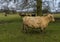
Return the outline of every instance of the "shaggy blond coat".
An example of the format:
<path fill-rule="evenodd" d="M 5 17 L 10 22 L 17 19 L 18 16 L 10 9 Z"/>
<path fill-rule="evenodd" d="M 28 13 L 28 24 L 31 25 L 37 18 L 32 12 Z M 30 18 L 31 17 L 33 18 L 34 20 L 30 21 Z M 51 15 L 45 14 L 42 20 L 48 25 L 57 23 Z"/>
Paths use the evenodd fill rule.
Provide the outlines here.
<path fill-rule="evenodd" d="M 36 16 L 34 17 L 30 16 L 32 17 L 26 16 L 23 18 L 23 24 L 28 27 L 37 28 L 41 28 L 39 29 L 43 30 L 48 26 L 49 22 L 54 21 L 55 21 L 54 16 L 51 14 L 46 15 L 48 16 Z"/>

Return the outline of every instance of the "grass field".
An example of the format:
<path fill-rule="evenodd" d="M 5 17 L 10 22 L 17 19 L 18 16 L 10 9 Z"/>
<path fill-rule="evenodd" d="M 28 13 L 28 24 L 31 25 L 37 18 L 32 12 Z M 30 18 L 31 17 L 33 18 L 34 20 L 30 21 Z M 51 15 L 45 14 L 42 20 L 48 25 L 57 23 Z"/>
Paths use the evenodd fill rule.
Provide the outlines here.
<path fill-rule="evenodd" d="M 52 23 L 50 23 L 48 27 L 46 29 L 46 33 L 39 33 L 35 32 L 31 33 L 23 33 L 22 30 L 22 21 L 21 17 L 20 17 L 17 15 L 9 15 L 6 17 L 2 14 L 0 14 L 0 42 L 60 42 L 60 20 L 56 20 L 56 22 Z"/>

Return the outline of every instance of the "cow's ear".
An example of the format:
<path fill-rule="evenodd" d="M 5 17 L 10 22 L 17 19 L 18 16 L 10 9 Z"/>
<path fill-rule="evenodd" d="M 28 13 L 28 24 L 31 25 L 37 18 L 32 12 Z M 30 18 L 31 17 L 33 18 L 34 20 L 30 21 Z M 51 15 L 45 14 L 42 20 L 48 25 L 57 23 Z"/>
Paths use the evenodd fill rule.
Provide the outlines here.
<path fill-rule="evenodd" d="M 49 19 L 52 19 L 52 16 L 50 15 L 48 15 Z"/>
<path fill-rule="evenodd" d="M 52 18 L 52 16 L 49 17 Z"/>
<path fill-rule="evenodd" d="M 50 16 L 50 19 L 54 18 L 52 17 L 54 16 Z"/>

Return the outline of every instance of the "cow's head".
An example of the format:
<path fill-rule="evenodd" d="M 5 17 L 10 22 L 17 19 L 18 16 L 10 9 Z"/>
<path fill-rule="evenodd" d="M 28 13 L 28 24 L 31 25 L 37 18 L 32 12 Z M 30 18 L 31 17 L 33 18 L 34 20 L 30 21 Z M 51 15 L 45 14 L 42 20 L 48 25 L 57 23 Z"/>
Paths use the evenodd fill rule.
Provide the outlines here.
<path fill-rule="evenodd" d="M 54 14 L 48 14 L 48 16 L 51 22 L 52 20 L 54 23 L 55 19 L 54 18 Z"/>

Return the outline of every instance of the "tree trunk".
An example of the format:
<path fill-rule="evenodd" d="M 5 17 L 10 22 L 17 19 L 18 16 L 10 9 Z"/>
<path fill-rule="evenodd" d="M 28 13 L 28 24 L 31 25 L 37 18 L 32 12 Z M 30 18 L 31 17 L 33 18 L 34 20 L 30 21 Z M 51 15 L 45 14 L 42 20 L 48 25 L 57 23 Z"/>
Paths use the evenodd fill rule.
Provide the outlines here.
<path fill-rule="evenodd" d="M 28 0 L 24 0 L 24 4 L 23 2 L 24 6 L 27 6 L 28 2 Z"/>
<path fill-rule="evenodd" d="M 37 15 L 41 16 L 42 14 L 42 0 L 37 0 Z"/>

